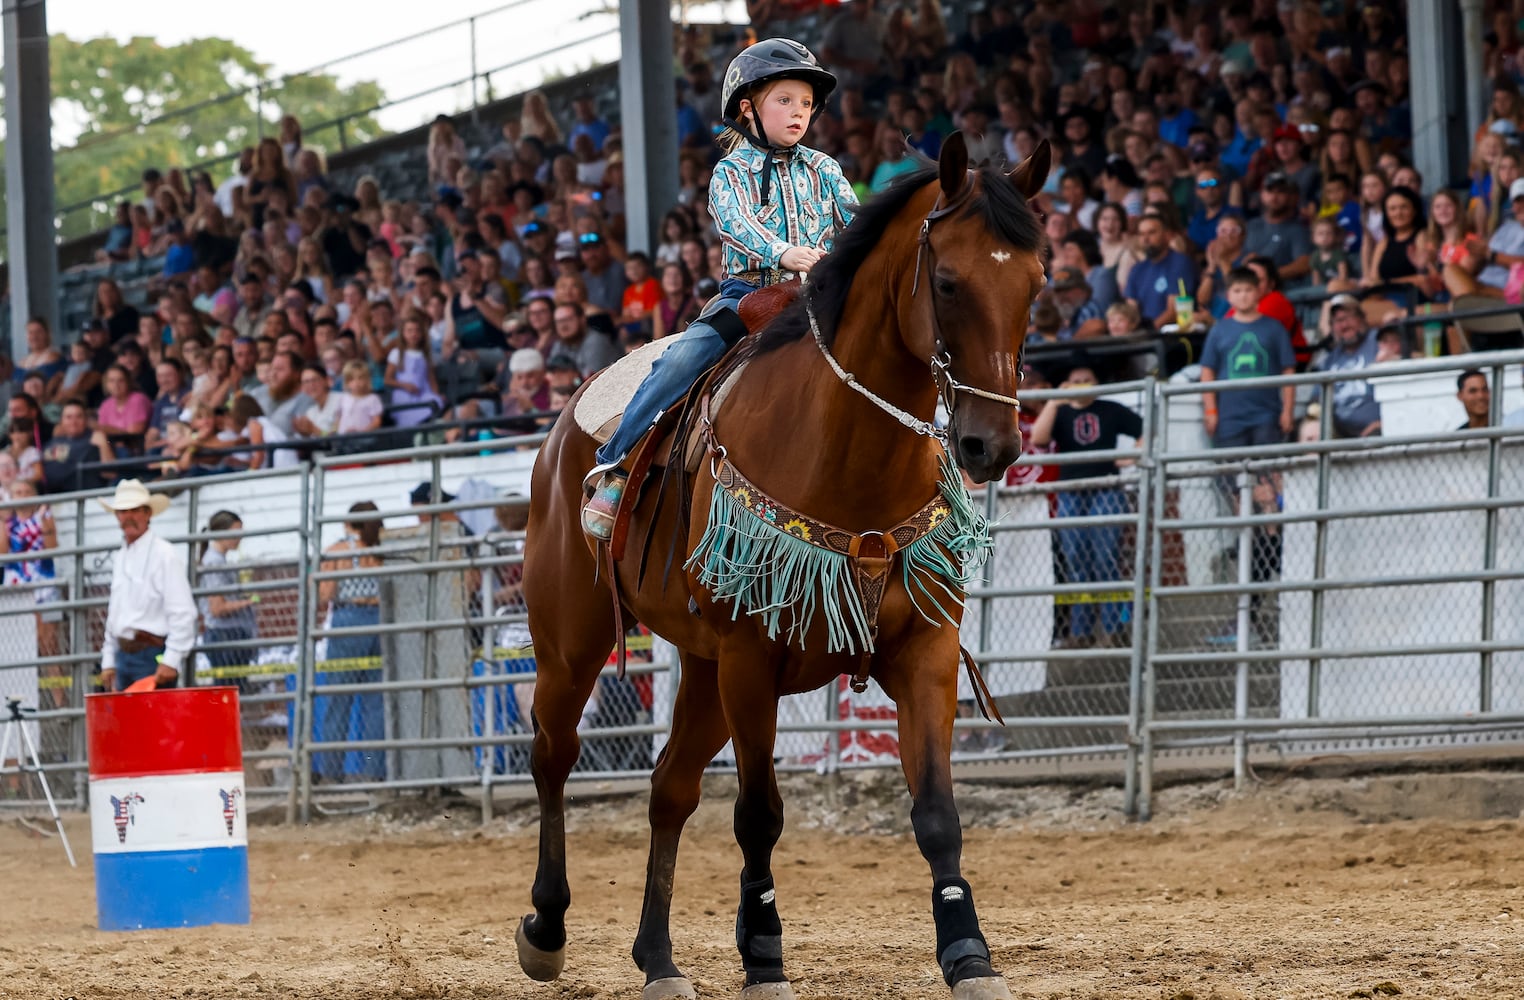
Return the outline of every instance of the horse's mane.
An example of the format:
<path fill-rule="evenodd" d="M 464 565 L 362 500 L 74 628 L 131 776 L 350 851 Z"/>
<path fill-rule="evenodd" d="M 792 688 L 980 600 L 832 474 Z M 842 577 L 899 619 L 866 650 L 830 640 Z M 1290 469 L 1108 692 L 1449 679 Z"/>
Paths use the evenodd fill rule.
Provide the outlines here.
<path fill-rule="evenodd" d="M 826 345 L 832 345 L 854 276 L 879 242 L 886 228 L 918 191 L 938 177 L 938 166 L 918 155 L 921 167 L 896 179 L 891 186 L 863 204 L 846 230 L 837 236 L 833 250 L 814 266 L 801 298 L 790 305 L 749 341 L 748 358 L 768 353 L 809 334 L 809 325 L 804 304 L 805 298 L 813 309 Z M 1038 252 L 1044 237 L 1042 222 L 1005 172 L 987 165 L 978 171 L 982 181 L 980 196 L 971 199 L 959 215 L 961 219 L 980 212 L 987 229 L 1022 252 Z"/>

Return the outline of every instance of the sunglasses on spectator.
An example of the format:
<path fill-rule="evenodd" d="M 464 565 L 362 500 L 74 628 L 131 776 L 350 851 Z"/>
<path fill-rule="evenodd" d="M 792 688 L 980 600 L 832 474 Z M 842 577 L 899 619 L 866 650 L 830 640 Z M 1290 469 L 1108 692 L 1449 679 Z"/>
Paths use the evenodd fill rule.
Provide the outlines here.
<path fill-rule="evenodd" d="M 587 246 L 600 244 L 602 240 L 601 236 L 596 233 L 583 233 L 578 238 L 578 243 L 583 246 Z"/>
<path fill-rule="evenodd" d="M 1197 182 L 1197 189 L 1209 189 L 1219 187 L 1219 180 L 1215 178 L 1209 178 Z"/>

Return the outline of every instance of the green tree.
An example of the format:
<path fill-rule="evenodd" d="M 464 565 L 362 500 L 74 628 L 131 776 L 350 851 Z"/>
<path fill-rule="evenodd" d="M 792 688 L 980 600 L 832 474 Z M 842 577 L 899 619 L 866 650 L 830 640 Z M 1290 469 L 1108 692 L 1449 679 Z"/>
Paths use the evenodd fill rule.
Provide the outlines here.
<path fill-rule="evenodd" d="M 74 137 L 73 144 L 55 150 L 55 203 L 59 209 L 94 199 L 90 209 L 62 214 L 61 235 L 66 239 L 110 225 L 112 201 L 102 196 L 137 183 L 145 167 L 184 167 L 220 160 L 211 170 L 216 181 L 225 177 L 241 147 L 255 143 L 258 134 L 275 135 L 281 115 L 291 114 L 304 124 L 304 144 L 334 151 L 342 144 L 337 129 L 316 127 L 345 115 L 367 112 L 385 100 L 380 85 L 367 81 L 343 86 L 330 74 L 309 74 L 273 79 L 271 67 L 231 40 L 216 38 L 196 39 L 168 47 L 144 36 L 122 41 L 107 37 L 78 41 L 58 33 L 50 39 L 52 106 L 55 136 Z M 372 116 L 363 114 L 344 124 L 343 144 L 361 144 L 385 134 Z"/>

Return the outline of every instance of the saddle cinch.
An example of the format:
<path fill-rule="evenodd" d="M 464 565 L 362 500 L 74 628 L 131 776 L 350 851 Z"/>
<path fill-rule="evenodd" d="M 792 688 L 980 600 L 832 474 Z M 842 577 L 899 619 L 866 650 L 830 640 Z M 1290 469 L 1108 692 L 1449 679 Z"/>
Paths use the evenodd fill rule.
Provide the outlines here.
<path fill-rule="evenodd" d="M 697 425 L 678 421 L 691 396 L 691 392 L 667 410 L 631 450 L 627 461 L 629 476 L 616 515 L 608 549 L 615 560 L 622 558 L 630 517 L 651 469 L 665 467 L 674 454 L 683 454 L 686 472 L 696 471 L 706 452 Z M 634 392 L 650 372 L 653 364 L 676 338 L 664 338 L 645 345 L 596 374 L 576 404 L 575 415 L 578 426 L 602 445 L 613 435 Z M 748 335 L 754 334 L 798 297 L 801 285 L 795 280 L 763 288 L 742 298 L 737 311 Z M 718 413 L 744 364 L 729 367 L 720 383 L 711 387 L 710 413 Z M 680 426 L 687 428 L 681 449 L 676 448 Z M 730 353 L 715 367 L 727 365 Z M 707 372 L 696 385 L 703 385 L 708 377 Z"/>

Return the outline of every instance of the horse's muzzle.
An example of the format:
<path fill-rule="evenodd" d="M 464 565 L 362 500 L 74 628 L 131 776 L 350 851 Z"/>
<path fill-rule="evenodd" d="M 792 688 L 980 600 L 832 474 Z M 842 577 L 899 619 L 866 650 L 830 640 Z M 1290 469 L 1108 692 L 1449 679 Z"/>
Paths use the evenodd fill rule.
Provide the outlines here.
<path fill-rule="evenodd" d="M 1000 479 L 1008 468 L 1019 458 L 1021 451 L 1021 437 L 1019 431 L 1008 433 L 982 435 L 976 434 L 960 434 L 955 438 L 958 463 L 976 483 L 981 484 Z"/>

